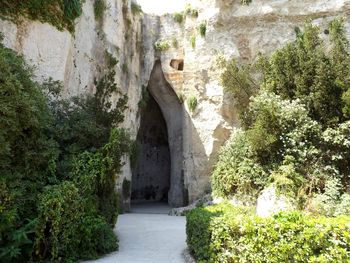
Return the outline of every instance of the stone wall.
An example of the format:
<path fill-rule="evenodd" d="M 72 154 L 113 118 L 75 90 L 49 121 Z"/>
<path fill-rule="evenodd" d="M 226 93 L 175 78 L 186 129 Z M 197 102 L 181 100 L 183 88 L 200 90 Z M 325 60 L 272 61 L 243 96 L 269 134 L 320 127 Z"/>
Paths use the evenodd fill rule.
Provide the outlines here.
<path fill-rule="evenodd" d="M 350 40 L 350 0 L 255 0 L 248 6 L 241 5 L 239 0 L 201 0 L 187 1 L 200 12 L 197 18 L 188 16 L 182 24 L 176 23 L 171 15 L 158 16 L 146 15 L 133 15 L 130 9 L 130 1 L 106 0 L 108 6 L 101 26 L 95 21 L 93 11 L 93 1 L 85 1 L 82 17 L 78 19 L 74 36 L 65 31 L 61 32 L 50 25 L 25 20 L 19 25 L 0 20 L 0 30 L 5 36 L 5 44 L 23 54 L 27 61 L 36 67 L 36 75 L 39 80 L 51 77 L 64 83 L 66 97 L 94 91 L 93 79 L 99 77 L 106 70 L 105 55 L 106 50 L 115 56 L 120 62 L 116 67 L 116 79 L 120 88 L 129 98 L 128 108 L 123 126 L 129 129 L 135 140 L 140 123 L 138 103 L 141 97 L 142 86 L 154 86 L 151 92 L 161 109 L 167 123 L 171 161 L 171 186 L 170 193 L 176 206 L 192 201 L 210 190 L 209 176 L 220 146 L 229 138 L 232 128 L 239 125 L 230 95 L 224 92 L 219 79 L 221 71 L 216 62 L 219 53 L 227 58 L 236 58 L 242 62 L 253 62 L 259 52 L 267 54 L 295 38 L 294 27 L 301 27 L 307 19 L 325 29 L 329 21 L 336 16 L 344 17 L 348 36 Z M 131 169 L 128 157 L 117 185 L 119 189 L 124 178 L 131 180 Z M 167 51 L 156 52 L 153 47 L 155 42 L 160 39 L 169 41 L 171 46 Z M 188 110 L 186 99 L 190 96 L 196 96 L 199 105 L 192 113 Z M 207 29 L 206 35 L 202 38 L 198 32 L 198 26 L 205 22 Z M 173 66 L 174 61 L 183 60 L 183 70 Z M 155 82 L 161 81 L 162 85 L 148 85 L 152 75 Z M 196 38 L 196 46 L 192 47 L 192 37 Z M 185 98 L 185 102 L 181 105 L 181 98 Z M 329 35 L 323 34 L 326 41 Z M 173 46 L 174 39 L 178 44 Z"/>

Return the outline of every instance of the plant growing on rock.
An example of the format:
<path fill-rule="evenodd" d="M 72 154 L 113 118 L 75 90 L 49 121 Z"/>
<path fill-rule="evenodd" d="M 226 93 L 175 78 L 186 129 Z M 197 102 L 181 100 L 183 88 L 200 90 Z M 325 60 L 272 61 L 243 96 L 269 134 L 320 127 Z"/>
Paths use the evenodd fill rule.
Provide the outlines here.
<path fill-rule="evenodd" d="M 202 22 L 198 27 L 198 30 L 201 36 L 201 37 L 205 37 L 207 28 L 206 26 L 206 22 Z"/>
<path fill-rule="evenodd" d="M 326 50 L 319 35 L 320 29 L 310 23 L 306 23 L 303 31 L 299 30 L 295 41 L 276 51 L 268 58 L 260 57 L 257 67 L 240 66 L 234 61 L 222 61 L 224 70 L 221 80 L 225 90 L 233 93 L 236 105 L 240 108 L 239 115 L 243 125 L 242 136 L 251 149 L 242 151 L 251 154 L 246 160 L 238 159 L 246 156 L 241 152 L 240 157 L 236 154 L 243 146 L 234 140 L 229 142 L 223 149 L 212 176 L 212 184 L 213 192 L 219 195 L 229 197 L 242 193 L 239 183 L 245 182 L 244 186 L 252 186 L 251 193 L 273 183 L 279 192 L 288 193 L 297 198 L 302 209 L 316 194 L 319 200 L 330 200 L 329 189 L 327 182 L 334 178 L 343 185 L 337 191 L 336 203 L 344 206 L 348 199 L 348 173 L 350 166 L 349 116 L 347 114 L 347 95 L 350 85 L 350 73 L 348 62 L 350 58 L 348 41 L 345 37 L 342 19 L 336 19 L 330 23 L 329 33 L 331 44 L 330 50 Z M 256 175 L 251 170 L 255 167 L 261 167 L 264 177 Z M 261 80 L 253 79 L 252 68 L 263 76 Z M 320 206 L 319 213 L 335 215 L 334 211 L 328 211 Z M 252 175 L 249 180 L 239 177 L 242 173 Z M 345 209 L 339 209 L 337 214 L 349 212 Z M 241 160 L 238 164 L 233 160 Z M 341 202 L 339 196 L 344 196 Z"/>
<path fill-rule="evenodd" d="M 156 42 L 154 46 L 154 49 L 157 51 L 165 51 L 169 49 L 170 47 L 170 45 L 168 41 L 164 40 L 160 40 Z"/>
<path fill-rule="evenodd" d="M 82 0 L 29 0 L 25 1 L 17 0 L 11 1 L 0 1 L 0 13 L 3 18 L 11 20 L 16 22 L 21 20 L 21 17 L 26 17 L 33 20 L 38 20 L 42 22 L 47 22 L 55 26 L 60 30 L 68 29 L 70 32 L 74 32 L 74 25 L 75 19 L 79 17 L 82 13 Z"/>
<path fill-rule="evenodd" d="M 241 4 L 244 5 L 248 5 L 253 2 L 252 1 L 252 0 L 241 0 Z"/>
<path fill-rule="evenodd" d="M 189 96 L 187 99 L 187 103 L 188 107 L 191 112 L 195 112 L 194 111 L 196 108 L 198 104 L 198 101 L 196 97 L 194 96 Z"/>
<path fill-rule="evenodd" d="M 134 15 L 138 14 L 142 14 L 143 12 L 141 6 L 135 2 L 132 1 L 131 4 L 131 10 Z"/>
<path fill-rule="evenodd" d="M 198 9 L 197 9 L 193 7 L 190 4 L 186 4 L 184 13 L 187 15 L 191 16 L 192 17 L 197 18 L 199 14 Z"/>
<path fill-rule="evenodd" d="M 106 9 L 106 5 L 104 1 L 105 0 L 95 0 L 94 3 L 94 12 L 95 20 L 102 24 L 103 20 L 104 13 Z"/>
<path fill-rule="evenodd" d="M 190 43 L 192 48 L 195 49 L 196 45 L 196 36 L 194 33 L 190 38 Z"/>
<path fill-rule="evenodd" d="M 177 23 L 182 24 L 184 20 L 184 13 L 179 13 L 177 12 L 173 14 L 173 18 Z"/>

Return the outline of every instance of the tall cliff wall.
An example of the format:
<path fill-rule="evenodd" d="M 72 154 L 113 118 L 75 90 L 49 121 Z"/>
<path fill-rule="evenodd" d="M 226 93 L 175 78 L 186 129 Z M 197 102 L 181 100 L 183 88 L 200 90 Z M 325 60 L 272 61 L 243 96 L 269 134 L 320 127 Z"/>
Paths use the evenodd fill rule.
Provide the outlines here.
<path fill-rule="evenodd" d="M 350 40 L 350 0 L 255 0 L 248 6 L 242 6 L 239 0 L 201 0 L 189 1 L 194 8 L 198 10 L 198 17 L 187 16 L 183 23 L 177 23 L 171 15 L 158 16 L 133 14 L 128 1 L 106 0 L 108 8 L 105 13 L 102 26 L 94 20 L 92 1 L 85 1 L 82 16 L 78 19 L 74 35 L 65 31 L 61 32 L 50 25 L 31 21 L 25 21 L 19 25 L 0 20 L 0 30 L 5 36 L 5 45 L 22 53 L 29 63 L 35 66 L 37 78 L 41 80 L 49 77 L 64 82 L 66 97 L 94 91 L 93 80 L 101 75 L 106 68 L 105 51 L 111 52 L 119 61 L 116 70 L 116 79 L 121 90 L 129 96 L 128 108 L 123 126 L 129 129 L 135 139 L 140 122 L 138 104 L 141 97 L 142 86 L 148 86 L 160 106 L 167 122 L 169 138 L 172 157 L 172 174 L 175 184 L 183 184 L 183 189 L 188 195 L 188 201 L 192 201 L 209 190 L 209 176 L 219 148 L 230 135 L 232 128 L 239 125 L 231 97 L 223 91 L 219 81 L 220 71 L 216 63 L 217 55 L 221 54 L 227 58 L 236 58 L 241 61 L 254 61 L 259 52 L 267 54 L 295 38 L 294 28 L 301 27 L 307 19 L 325 29 L 332 18 L 339 16 L 344 17 L 347 34 Z M 177 96 L 186 99 L 179 107 L 167 90 L 155 87 L 162 81 L 161 73 Z M 187 198 L 175 188 L 173 192 L 173 205 L 179 206 L 185 202 Z M 128 158 L 124 158 L 126 163 L 118 184 L 119 188 L 124 177 L 131 180 L 131 170 Z M 154 43 L 159 40 L 170 42 L 170 49 L 163 51 L 155 51 Z M 198 105 L 192 113 L 185 102 L 191 95 L 198 99 Z M 207 30 L 204 37 L 199 35 L 198 26 L 205 22 Z M 324 33 L 323 37 L 327 40 L 328 36 Z"/>

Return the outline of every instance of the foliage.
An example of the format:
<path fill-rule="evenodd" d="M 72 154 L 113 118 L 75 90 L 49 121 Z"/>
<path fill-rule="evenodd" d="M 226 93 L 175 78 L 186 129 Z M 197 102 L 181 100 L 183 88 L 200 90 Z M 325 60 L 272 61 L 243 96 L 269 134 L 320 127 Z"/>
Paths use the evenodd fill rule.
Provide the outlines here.
<path fill-rule="evenodd" d="M 154 46 L 154 49 L 157 51 L 165 51 L 169 49 L 170 47 L 170 45 L 168 41 L 162 40 L 160 40 L 156 42 Z"/>
<path fill-rule="evenodd" d="M 198 104 L 197 98 L 194 96 L 189 96 L 187 99 L 187 105 L 190 111 L 193 112 L 194 112 L 194 111 L 196 108 Z"/>
<path fill-rule="evenodd" d="M 240 130 L 236 130 L 226 144 L 221 150 L 219 154 L 219 159 L 214 168 L 212 175 L 212 183 L 213 195 L 221 197 L 230 197 L 237 195 L 242 198 L 244 198 L 249 195 L 252 195 L 262 189 L 265 184 L 266 184 L 267 178 L 266 174 L 261 165 L 258 164 L 257 160 L 257 156 L 254 152 L 252 147 L 249 142 L 245 133 Z"/>
<path fill-rule="evenodd" d="M 221 81 L 225 91 L 233 94 L 234 100 L 234 107 L 238 110 L 239 116 L 242 122 L 243 128 L 246 124 L 247 120 L 246 121 L 247 116 L 246 115 L 248 107 L 249 107 L 250 99 L 253 95 L 256 95 L 259 89 L 259 86 L 251 75 L 252 67 L 251 65 L 245 65 L 239 66 L 236 60 L 226 60 L 222 57 L 218 57 L 218 66 L 224 70 L 220 77 Z"/>
<path fill-rule="evenodd" d="M 349 217 L 328 218 L 307 216 L 299 212 L 284 212 L 269 218 L 262 218 L 255 216 L 247 207 L 234 207 L 228 204 L 222 204 L 215 206 L 194 209 L 187 214 L 187 223 L 186 228 L 188 245 L 190 250 L 200 262 L 315 262 L 347 262 L 350 255 Z"/>
<path fill-rule="evenodd" d="M 127 97 L 118 93 L 114 79 L 115 71 L 109 71 L 99 81 L 95 80 L 96 90 L 94 95 L 75 97 L 67 100 L 60 98 L 61 83 L 49 80 L 41 85 L 33 81 L 33 70 L 26 65 L 22 57 L 0 44 L 0 116 L 0 144 L 0 174 L 0 258 L 0 262 L 27 262 L 31 260 L 40 260 L 53 262 L 76 261 L 83 258 L 94 258 L 103 253 L 112 251 L 117 245 L 112 229 L 116 221 L 118 197 L 114 188 L 116 176 L 122 166 L 122 156 L 130 152 L 130 140 L 126 131 L 115 128 L 123 119 L 123 112 L 126 107 Z M 119 98 L 112 106 L 111 96 L 119 94 Z"/>
<path fill-rule="evenodd" d="M 128 65 L 125 63 L 123 63 L 122 68 L 122 72 L 125 74 L 129 73 L 128 72 Z"/>
<path fill-rule="evenodd" d="M 244 5 L 248 5 L 253 2 L 252 1 L 252 0 L 241 0 L 241 4 Z"/>
<path fill-rule="evenodd" d="M 196 36 L 197 35 L 193 34 L 190 39 L 190 43 L 192 48 L 195 49 L 196 45 Z"/>
<path fill-rule="evenodd" d="M 199 10 L 193 7 L 189 4 L 186 4 L 184 14 L 187 15 L 191 16 L 192 17 L 197 18 L 199 14 L 198 11 Z"/>
<path fill-rule="evenodd" d="M 280 95 L 285 99 L 294 99 L 298 98 L 307 108 L 311 117 L 326 126 L 333 125 L 346 119 L 342 113 L 343 105 L 342 101 L 343 93 L 350 84 L 350 71 L 345 69 L 350 67 L 346 64 L 350 57 L 348 50 L 344 46 L 344 36 L 335 36 L 335 32 L 342 31 L 343 27 L 339 26 L 338 30 L 330 30 L 330 39 L 332 43 L 332 48 L 331 52 L 327 52 L 319 35 L 320 29 L 310 23 L 306 23 L 304 32 L 299 32 L 297 36 L 297 40 L 276 51 L 269 59 L 261 58 L 260 64 L 263 77 L 262 88 Z M 342 23 L 335 19 L 331 24 L 334 28 L 334 23 Z M 338 53 L 340 48 L 343 52 L 341 56 Z"/>
<path fill-rule="evenodd" d="M 141 6 L 135 2 L 131 2 L 131 10 L 134 15 L 137 14 L 142 14 L 143 12 Z"/>
<path fill-rule="evenodd" d="M 184 20 L 184 13 L 179 13 L 177 12 L 173 14 L 173 18 L 177 23 L 182 24 Z"/>
<path fill-rule="evenodd" d="M 335 216 L 343 214 L 347 214 L 350 215 L 350 195 L 346 193 L 342 194 L 343 188 L 341 181 L 337 178 L 331 178 L 326 181 L 323 193 L 316 194 L 312 201 L 314 208 L 318 212 L 323 214 L 327 216 Z"/>
<path fill-rule="evenodd" d="M 106 5 L 104 0 L 94 0 L 94 12 L 95 20 L 102 24 L 103 21 L 104 13 L 106 9 Z"/>
<path fill-rule="evenodd" d="M 206 34 L 207 29 L 206 24 L 207 23 L 203 22 L 198 26 L 198 30 L 201 36 L 202 37 L 204 38 Z"/>
<path fill-rule="evenodd" d="M 49 135 L 52 118 L 44 95 L 41 91 L 38 84 L 31 80 L 33 71 L 24 61 L 23 57 L 19 56 L 11 50 L 6 48 L 0 43 L 0 128 L 0 177 L 0 262 L 10 258 L 15 261 L 28 260 L 32 250 L 32 233 L 35 227 L 36 217 L 36 204 L 37 196 L 42 190 L 45 185 L 56 182 L 55 170 L 58 153 L 58 145 Z"/>
<path fill-rule="evenodd" d="M 148 102 L 150 98 L 150 95 L 148 90 L 147 87 L 143 86 L 142 87 L 141 98 L 138 104 L 138 105 L 140 108 L 144 108 L 146 107 Z"/>
<path fill-rule="evenodd" d="M 67 29 L 71 32 L 75 31 L 74 30 L 74 23 L 75 19 L 79 17 L 82 13 L 82 0 L 29 0 L 25 1 L 17 0 L 6 1 L 0 1 L 0 16 L 6 19 L 9 19 L 16 22 L 20 20 L 21 17 L 26 17 L 33 20 L 38 20 L 42 22 L 46 22 L 50 23 L 55 26 L 60 30 Z"/>
<path fill-rule="evenodd" d="M 105 57 L 106 63 L 110 69 L 114 68 L 118 63 L 119 62 L 111 53 L 106 50 L 105 53 Z"/>
<path fill-rule="evenodd" d="M 346 205 L 348 193 L 350 160 L 350 125 L 347 113 L 347 98 L 350 85 L 349 54 L 349 44 L 344 34 L 343 19 L 336 19 L 330 23 L 329 32 L 331 46 L 326 49 L 319 35 L 319 28 L 306 22 L 304 30 L 296 29 L 297 37 L 295 41 L 276 51 L 268 58 L 260 57 L 257 67 L 249 65 L 239 66 L 236 61 L 218 60 L 223 69 L 221 80 L 225 90 L 233 94 L 243 128 L 242 137 L 246 143 L 242 145 L 231 139 L 222 151 L 212 177 L 213 192 L 220 196 L 231 197 L 242 192 L 237 186 L 245 177 L 239 173 L 245 163 L 241 161 L 249 153 L 250 162 L 243 168 L 249 170 L 259 165 L 265 173 L 264 180 L 250 172 L 245 173 L 251 175 L 249 184 L 261 186 L 252 188 L 251 195 L 261 188 L 272 184 L 277 188 L 278 192 L 296 197 L 301 208 L 308 206 L 309 201 L 317 194 L 319 212 L 331 216 L 346 212 L 346 209 L 334 210 L 342 201 L 342 208 Z M 337 179 L 342 187 L 330 195 L 328 181 Z M 334 209 L 322 208 L 322 204 L 327 204 Z M 255 76 L 261 75 L 262 79 L 256 81 Z M 250 151 L 244 149 L 245 145 L 249 145 Z M 233 160 L 238 160 L 242 163 L 236 164 Z"/>

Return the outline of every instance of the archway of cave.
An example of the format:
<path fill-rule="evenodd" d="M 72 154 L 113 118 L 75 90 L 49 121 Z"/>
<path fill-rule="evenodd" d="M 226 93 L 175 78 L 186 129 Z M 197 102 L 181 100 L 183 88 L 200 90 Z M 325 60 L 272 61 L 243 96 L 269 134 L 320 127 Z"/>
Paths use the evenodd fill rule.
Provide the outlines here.
<path fill-rule="evenodd" d="M 140 126 L 137 138 L 139 149 L 138 163 L 132 172 L 132 185 L 131 198 L 132 202 L 139 201 L 167 201 L 170 206 L 176 207 L 185 206 L 188 202 L 188 193 L 185 187 L 183 167 L 183 138 L 182 134 L 183 108 L 176 94 L 171 86 L 165 79 L 160 60 L 156 61 L 150 77 L 150 80 L 147 88 L 150 94 L 147 104 L 141 111 L 141 117 Z"/>

